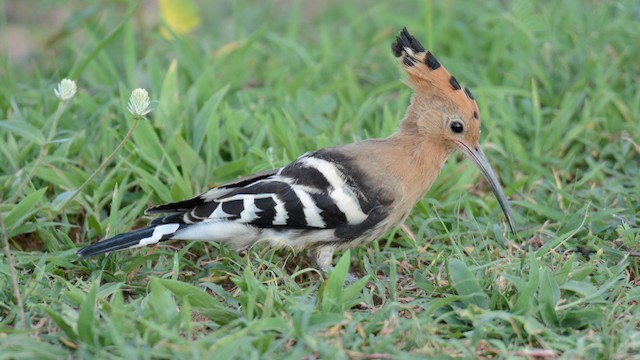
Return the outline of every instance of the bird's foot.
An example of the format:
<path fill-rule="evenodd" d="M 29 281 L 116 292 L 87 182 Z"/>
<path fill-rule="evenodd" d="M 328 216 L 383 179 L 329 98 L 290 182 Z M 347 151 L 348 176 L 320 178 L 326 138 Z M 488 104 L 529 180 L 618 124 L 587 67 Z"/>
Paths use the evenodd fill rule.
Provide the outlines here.
<path fill-rule="evenodd" d="M 332 247 L 321 247 L 313 250 L 312 255 L 316 264 L 317 268 L 321 271 L 323 275 L 328 276 L 332 274 L 335 269 L 332 263 L 333 254 L 334 250 Z M 350 285 L 360 280 L 362 278 L 350 272 L 348 272 L 345 277 L 345 284 Z"/>
<path fill-rule="evenodd" d="M 356 275 L 350 272 L 348 272 L 345 276 L 344 284 L 346 285 L 350 285 L 362 279 L 362 277 Z M 332 274 L 335 269 L 333 266 L 324 267 L 318 266 L 318 268 L 324 276 L 328 277 Z"/>

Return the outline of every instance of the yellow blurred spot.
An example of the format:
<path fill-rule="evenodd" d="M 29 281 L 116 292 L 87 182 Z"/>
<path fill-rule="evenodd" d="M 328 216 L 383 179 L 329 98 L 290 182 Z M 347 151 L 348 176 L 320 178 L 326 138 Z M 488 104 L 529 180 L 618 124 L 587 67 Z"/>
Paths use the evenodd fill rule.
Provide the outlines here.
<path fill-rule="evenodd" d="M 201 24 L 202 20 L 198 9 L 193 0 L 158 0 L 161 18 L 174 33 L 178 35 L 183 35 L 189 33 Z M 163 30 L 161 32 L 163 37 L 170 39 L 170 36 L 167 31 Z"/>
<path fill-rule="evenodd" d="M 213 58 L 216 59 L 228 53 L 230 53 L 237 49 L 242 47 L 244 43 L 244 41 L 235 41 L 226 44 L 221 47 L 212 54 Z"/>
<path fill-rule="evenodd" d="M 77 349 L 79 348 L 78 345 L 69 340 L 68 340 L 63 337 L 62 337 L 58 339 L 66 346 L 72 349 Z"/>

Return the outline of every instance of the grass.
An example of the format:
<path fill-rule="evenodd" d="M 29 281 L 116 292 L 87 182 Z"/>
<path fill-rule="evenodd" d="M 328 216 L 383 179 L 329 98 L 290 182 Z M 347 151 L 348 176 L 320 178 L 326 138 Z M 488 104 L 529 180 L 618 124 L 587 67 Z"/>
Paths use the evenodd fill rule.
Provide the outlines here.
<path fill-rule="evenodd" d="M 67 20 L 57 28 L 42 28 L 38 19 L 56 8 L 41 0 L 30 15 L 30 29 L 46 43 L 27 62 L 8 57 L 6 45 L 0 62 L 0 211 L 14 264 L 0 259 L 0 358 L 191 358 L 214 355 L 218 358 L 476 358 L 628 358 L 640 354 L 639 280 L 640 148 L 639 49 L 636 45 L 640 7 L 635 0 L 611 2 L 355 2 L 314 7 L 302 2 L 274 3 L 243 1 L 219 5 L 200 4 L 204 22 L 194 34 L 166 39 L 154 24 L 155 13 L 121 2 L 70 2 Z M 457 156 L 448 162 L 430 193 L 416 206 L 406 224 L 418 236 L 415 244 L 399 230 L 367 246 L 337 255 L 335 272 L 327 279 L 312 269 L 305 255 L 272 251 L 259 245 L 242 255 L 215 244 L 176 242 L 77 261 L 75 251 L 79 247 L 146 223 L 141 217 L 146 206 L 189 197 L 212 186 L 255 171 L 282 166 L 307 150 L 392 134 L 411 97 L 389 47 L 394 35 L 406 25 L 478 99 L 483 121 L 482 143 L 516 211 L 519 237 L 510 234 L 491 191 L 471 163 Z M 147 121 L 141 121 L 121 151 L 68 205 L 63 205 L 119 144 L 134 123 L 125 108 L 131 89 L 145 87 L 156 104 Z M 52 90 L 64 76 L 76 79 L 80 92 L 54 118 L 59 105 Z M 349 268 L 371 279 L 345 286 L 344 277 Z M 4 38 L 13 20 L 5 14 L 0 21 Z M 15 268 L 21 305 L 16 299 L 10 273 Z M 58 122 L 51 141 L 46 141 L 54 122 Z"/>

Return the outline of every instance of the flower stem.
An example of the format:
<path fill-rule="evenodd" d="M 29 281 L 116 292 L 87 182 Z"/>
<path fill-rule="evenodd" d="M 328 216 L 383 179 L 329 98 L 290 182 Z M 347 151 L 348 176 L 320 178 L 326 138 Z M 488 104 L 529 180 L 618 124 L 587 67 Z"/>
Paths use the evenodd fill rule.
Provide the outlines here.
<path fill-rule="evenodd" d="M 102 162 L 99 166 L 81 185 L 57 210 L 57 212 L 61 212 L 68 204 L 72 202 L 75 197 L 82 192 L 91 181 L 102 171 L 103 171 L 107 164 L 111 162 L 115 156 L 122 148 L 131 137 L 138 124 L 140 119 L 135 117 L 133 125 L 122 140 L 109 156 Z M 144 117 L 141 118 L 144 119 Z"/>
<path fill-rule="evenodd" d="M 54 137 L 62 114 L 66 108 L 68 102 L 62 101 L 58 103 L 58 107 L 55 113 L 52 125 L 47 138 L 45 142 L 42 146 L 38 155 L 25 180 L 21 182 L 18 188 L 14 193 L 8 200 L 7 203 L 12 204 L 21 195 L 24 189 L 30 182 L 36 170 L 40 165 L 44 158 L 48 153 L 51 143 Z"/>
<path fill-rule="evenodd" d="M 138 122 L 140 122 L 140 119 L 144 119 L 144 117 L 140 118 L 134 118 L 133 124 L 118 146 L 114 149 L 93 173 L 80 186 L 58 209 L 56 212 L 60 212 L 76 198 L 87 186 L 113 159 L 120 150 L 127 142 L 135 130 L 138 126 Z"/>

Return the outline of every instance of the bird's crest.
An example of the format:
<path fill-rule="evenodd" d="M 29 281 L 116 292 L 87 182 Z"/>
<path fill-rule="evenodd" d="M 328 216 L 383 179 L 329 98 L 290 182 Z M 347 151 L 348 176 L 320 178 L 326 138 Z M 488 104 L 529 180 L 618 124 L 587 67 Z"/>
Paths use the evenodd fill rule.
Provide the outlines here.
<path fill-rule="evenodd" d="M 392 50 L 394 55 L 402 65 L 414 90 L 418 92 L 435 93 L 437 97 L 447 99 L 464 109 L 470 107 L 472 112 L 470 115 L 475 119 L 479 119 L 479 110 L 476 101 L 468 88 L 462 88 L 454 76 L 451 75 L 440 63 L 433 54 L 425 49 L 417 39 L 408 32 L 406 28 L 403 28 L 396 40 L 392 45 Z"/>

